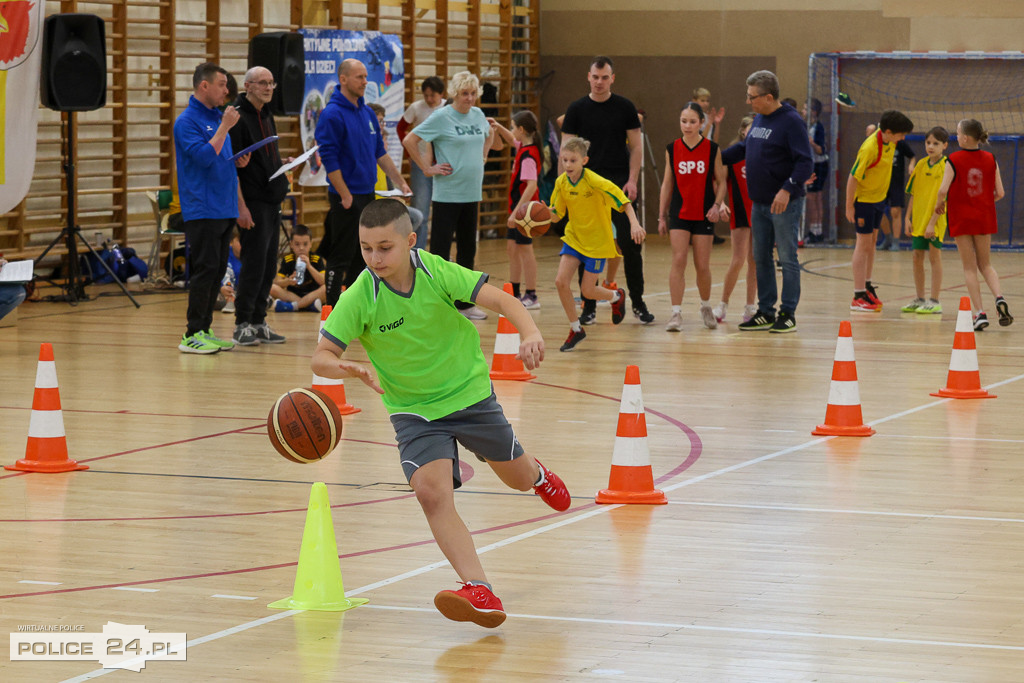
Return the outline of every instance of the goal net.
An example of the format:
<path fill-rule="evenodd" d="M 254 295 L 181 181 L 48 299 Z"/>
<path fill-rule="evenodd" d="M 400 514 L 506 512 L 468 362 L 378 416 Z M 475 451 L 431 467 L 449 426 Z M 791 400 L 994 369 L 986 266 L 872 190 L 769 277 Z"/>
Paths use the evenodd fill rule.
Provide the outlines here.
<path fill-rule="evenodd" d="M 808 95 L 822 103 L 821 121 L 825 129 L 830 162 L 829 175 L 823 191 L 824 218 L 823 225 L 826 242 L 853 239 L 854 230 L 844 217 L 846 179 L 869 124 L 876 123 L 884 109 L 898 109 L 910 117 L 916 128 L 907 139 L 919 160 L 924 154 L 924 132 L 939 124 L 951 133 L 947 154 L 957 150 L 955 131 L 958 120 L 975 117 L 991 135 L 988 149 L 996 156 L 1007 197 L 997 203 L 999 231 L 993 238 L 993 246 L 1024 248 L 1024 175 L 1021 171 L 1021 149 L 1024 138 L 1024 53 L 981 53 L 839 52 L 812 54 L 809 59 Z"/>

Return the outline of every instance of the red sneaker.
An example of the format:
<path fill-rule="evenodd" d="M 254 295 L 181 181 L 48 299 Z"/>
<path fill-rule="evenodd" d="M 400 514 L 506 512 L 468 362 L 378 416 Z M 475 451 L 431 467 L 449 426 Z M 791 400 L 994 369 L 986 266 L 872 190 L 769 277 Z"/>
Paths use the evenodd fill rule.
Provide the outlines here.
<path fill-rule="evenodd" d="M 611 304 L 612 314 L 612 322 L 616 325 L 622 322 L 625 316 L 626 308 L 626 294 L 623 288 L 618 288 L 617 291 L 619 295 L 619 300 Z"/>
<path fill-rule="evenodd" d="M 574 347 L 586 337 L 586 332 L 582 329 L 578 332 L 570 329 L 570 333 L 566 340 L 560 348 L 561 352 L 571 351 Z"/>
<path fill-rule="evenodd" d="M 535 493 L 541 497 L 544 502 L 557 511 L 565 511 L 571 506 L 571 498 L 564 483 L 559 476 L 550 471 L 537 460 L 537 463 L 543 475 L 543 481 L 538 485 L 534 486 Z"/>
<path fill-rule="evenodd" d="M 454 621 L 471 621 L 485 628 L 495 628 L 504 622 L 506 615 L 500 600 L 486 586 L 474 584 L 463 584 L 462 588 L 456 591 L 444 590 L 436 594 L 434 601 L 435 606 L 443 616 Z"/>

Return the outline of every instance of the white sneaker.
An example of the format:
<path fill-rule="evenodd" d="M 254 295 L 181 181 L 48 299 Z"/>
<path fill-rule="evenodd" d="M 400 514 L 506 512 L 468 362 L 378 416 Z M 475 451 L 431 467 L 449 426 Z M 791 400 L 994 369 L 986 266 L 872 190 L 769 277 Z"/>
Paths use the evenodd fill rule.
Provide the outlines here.
<path fill-rule="evenodd" d="M 221 310 L 222 313 L 226 314 L 235 313 L 235 303 L 233 299 L 226 302 L 224 307 Z"/>
<path fill-rule="evenodd" d="M 715 329 L 718 327 L 718 323 L 710 305 L 700 305 L 700 312 L 704 326 L 709 329 Z"/>
<path fill-rule="evenodd" d="M 743 322 L 747 322 L 755 316 L 758 312 L 758 306 L 755 304 L 751 304 L 749 305 L 745 305 L 744 310 L 743 318 Z"/>
<path fill-rule="evenodd" d="M 487 314 L 476 306 L 469 307 L 471 308 L 458 311 L 463 315 L 470 320 L 484 320 L 488 318 Z"/>
<path fill-rule="evenodd" d="M 681 314 L 677 312 L 673 312 L 669 321 L 666 325 L 665 328 L 666 331 L 674 332 L 678 332 L 682 330 Z"/>
<path fill-rule="evenodd" d="M 721 302 L 711 310 L 712 311 L 717 322 L 724 322 L 726 315 L 727 305 L 725 302 Z"/>

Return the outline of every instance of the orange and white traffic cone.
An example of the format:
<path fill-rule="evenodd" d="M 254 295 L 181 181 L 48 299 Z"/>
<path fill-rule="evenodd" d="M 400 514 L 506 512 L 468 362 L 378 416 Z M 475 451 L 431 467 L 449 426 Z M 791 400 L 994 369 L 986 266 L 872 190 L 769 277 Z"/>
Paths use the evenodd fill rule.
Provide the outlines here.
<path fill-rule="evenodd" d="M 69 459 L 61 407 L 53 349 L 50 343 L 41 343 L 27 442 L 25 458 L 17 461 L 13 466 L 4 466 L 8 470 L 47 473 L 54 473 L 88 469 L 88 467 Z"/>
<path fill-rule="evenodd" d="M 648 446 L 646 423 L 638 367 L 632 364 L 627 367 L 622 395 L 608 488 L 597 493 L 595 502 L 605 504 L 668 504 L 663 491 L 654 488 L 653 475 Z"/>
<path fill-rule="evenodd" d="M 839 331 L 825 420 L 824 424 L 819 425 L 812 431 L 812 435 L 835 436 L 870 436 L 876 433 L 874 429 L 864 424 L 862 414 L 853 345 L 851 322 L 841 321 Z"/>
<path fill-rule="evenodd" d="M 981 388 L 980 375 L 970 301 L 970 297 L 961 297 L 947 380 L 947 386 L 929 395 L 947 398 L 967 399 L 996 398 L 996 396 Z"/>
<path fill-rule="evenodd" d="M 518 331 L 512 323 L 504 316 L 499 314 L 491 371 L 489 375 L 490 379 L 526 381 L 537 377 L 526 370 L 521 360 L 516 357 L 519 350 L 521 339 Z M 511 296 L 513 292 L 511 283 L 505 283 L 503 291 Z"/>
<path fill-rule="evenodd" d="M 322 377 L 314 373 L 311 387 L 327 395 L 335 402 L 341 415 L 348 415 L 358 413 L 362 410 L 348 403 L 347 404 L 343 379 L 335 379 Z M 321 310 L 321 317 L 318 330 L 323 331 L 325 323 L 333 308 L 329 305 L 324 305 Z"/>

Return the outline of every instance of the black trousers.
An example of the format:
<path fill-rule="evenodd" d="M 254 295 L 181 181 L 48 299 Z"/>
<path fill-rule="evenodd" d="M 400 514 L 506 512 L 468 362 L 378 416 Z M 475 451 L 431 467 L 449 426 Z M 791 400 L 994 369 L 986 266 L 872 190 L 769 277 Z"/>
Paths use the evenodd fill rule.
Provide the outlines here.
<path fill-rule="evenodd" d="M 375 193 L 363 194 L 354 194 L 352 205 L 347 209 L 343 207 L 340 195 L 329 191 L 330 210 L 326 224 L 325 240 L 328 244 L 326 254 L 321 251 L 321 255 L 327 259 L 325 278 L 326 293 L 325 298 L 328 305 L 335 305 L 343 287 L 350 287 L 365 267 L 360 251 L 358 233 L 360 213 L 375 197 Z"/>
<path fill-rule="evenodd" d="M 456 263 L 470 270 L 474 268 L 477 241 L 479 202 L 454 203 L 433 201 L 431 213 L 431 226 L 429 240 L 429 251 L 433 254 L 441 256 L 447 260 L 451 260 L 451 247 L 454 235 L 456 245 Z M 473 305 L 466 302 L 456 302 L 456 307 L 463 310 Z"/>
<path fill-rule="evenodd" d="M 235 324 L 248 323 L 258 325 L 265 322 L 267 298 L 277 270 L 277 260 L 280 242 L 280 204 L 257 201 L 246 201 L 254 223 L 251 229 L 239 228 L 241 272 L 237 275 L 235 299 Z"/>
<path fill-rule="evenodd" d="M 226 271 L 232 231 L 236 221 L 233 217 L 229 219 L 199 219 L 184 222 L 184 231 L 189 242 L 190 274 L 187 314 L 187 335 L 191 336 L 197 332 L 211 329 L 214 309 L 221 284 Z"/>

